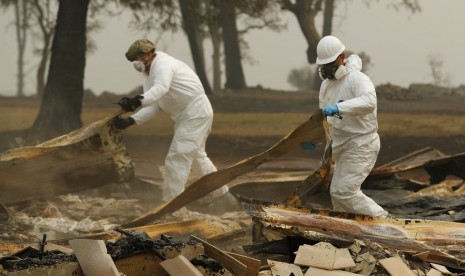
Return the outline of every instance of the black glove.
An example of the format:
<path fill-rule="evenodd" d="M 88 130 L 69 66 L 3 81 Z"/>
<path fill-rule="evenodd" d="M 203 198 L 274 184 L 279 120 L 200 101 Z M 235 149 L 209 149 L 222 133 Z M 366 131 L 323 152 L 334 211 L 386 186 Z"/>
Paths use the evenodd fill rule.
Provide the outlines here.
<path fill-rule="evenodd" d="M 134 124 L 135 124 L 135 120 L 131 117 L 130 117 L 125 118 L 117 116 L 113 121 L 116 128 L 120 130 L 123 130 Z"/>
<path fill-rule="evenodd" d="M 141 99 L 143 99 L 143 97 L 142 95 L 138 95 L 132 98 L 126 97 L 121 98 L 118 102 L 118 103 L 122 109 L 129 112 L 133 112 L 134 111 L 141 106 Z"/>

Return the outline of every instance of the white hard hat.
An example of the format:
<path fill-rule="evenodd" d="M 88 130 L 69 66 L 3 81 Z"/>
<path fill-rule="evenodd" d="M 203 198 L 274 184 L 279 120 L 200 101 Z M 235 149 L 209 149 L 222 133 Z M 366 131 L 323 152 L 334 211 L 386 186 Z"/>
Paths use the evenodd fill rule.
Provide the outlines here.
<path fill-rule="evenodd" d="M 345 46 L 342 43 L 337 37 L 331 36 L 324 36 L 319 42 L 317 46 L 317 56 L 316 63 L 320 65 L 330 63 L 336 60 L 337 57 L 345 50 Z"/>

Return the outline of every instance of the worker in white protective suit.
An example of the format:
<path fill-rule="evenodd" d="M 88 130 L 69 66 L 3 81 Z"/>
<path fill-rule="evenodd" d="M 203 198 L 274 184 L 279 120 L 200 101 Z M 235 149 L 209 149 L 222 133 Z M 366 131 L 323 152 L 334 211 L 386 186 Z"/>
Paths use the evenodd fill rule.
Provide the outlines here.
<path fill-rule="evenodd" d="M 359 56 L 352 55 L 346 59 L 344 51 L 345 47 L 339 39 L 333 36 L 324 36 L 317 45 L 317 57 L 316 62 L 319 66 L 319 72 L 322 82 L 319 95 L 319 105 L 327 119 L 332 140 L 332 156 L 335 164 L 333 177 L 331 181 L 330 192 L 333 210 L 383 217 L 389 216 L 385 210 L 361 191 L 361 185 L 374 166 L 380 149 L 380 141 L 378 133 L 377 112 L 377 98 L 374 85 L 368 76 L 361 72 L 362 62 Z"/>
<path fill-rule="evenodd" d="M 193 174 L 198 177 L 217 171 L 217 169 L 207 155 L 205 148 L 206 141 L 211 129 L 213 118 L 213 112 L 212 107 L 199 78 L 192 69 L 183 62 L 161 51 L 156 51 L 155 46 L 150 40 L 140 39 L 131 44 L 126 54 L 126 58 L 133 63 L 135 69 L 143 74 L 144 78 L 143 89 L 143 94 L 132 98 L 124 97 L 119 102 L 122 108 L 127 111 L 134 111 L 140 107 L 141 109 L 129 117 L 119 117 L 114 121 L 117 128 L 124 129 L 133 124 L 143 124 L 156 116 L 157 112 L 161 109 L 168 113 L 174 122 L 174 135 L 165 162 L 165 167 L 162 200 L 169 201 L 183 192 L 192 168 Z M 228 187 L 224 185 L 199 201 L 206 205 L 216 202 L 224 207 L 238 208 L 237 201 L 228 191 Z"/>

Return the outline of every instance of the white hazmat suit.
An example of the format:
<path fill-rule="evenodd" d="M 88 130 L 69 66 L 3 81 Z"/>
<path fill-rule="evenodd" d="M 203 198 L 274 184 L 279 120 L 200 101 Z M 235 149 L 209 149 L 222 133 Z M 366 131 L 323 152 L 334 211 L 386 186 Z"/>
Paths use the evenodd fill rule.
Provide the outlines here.
<path fill-rule="evenodd" d="M 327 117 L 332 143 L 333 160 L 335 164 L 333 177 L 331 181 L 330 194 L 334 210 L 368 215 L 385 217 L 389 214 L 379 205 L 361 192 L 361 185 L 374 166 L 380 149 L 380 141 L 377 131 L 378 127 L 377 120 L 377 100 L 375 88 L 368 76 L 361 72 L 362 64 L 360 57 L 352 54 L 346 61 L 344 74 L 336 79 L 331 80 L 325 79 L 320 87 L 319 102 L 320 108 L 336 104 L 343 119 L 332 117 Z"/>
<path fill-rule="evenodd" d="M 165 169 L 162 201 L 169 201 L 184 191 L 192 167 L 193 173 L 197 176 L 202 176 L 217 170 L 207 155 L 205 149 L 206 140 L 211 130 L 213 118 L 213 112 L 210 102 L 205 94 L 202 84 L 194 71 L 183 62 L 172 57 L 160 51 L 156 51 L 156 55 L 151 65 L 149 75 L 144 73 L 142 108 L 131 116 L 137 124 L 142 124 L 155 117 L 160 108 L 169 114 L 174 122 L 175 132 L 165 162 Z M 214 198 L 224 195 L 229 191 L 226 185 L 211 193 L 210 197 Z"/>

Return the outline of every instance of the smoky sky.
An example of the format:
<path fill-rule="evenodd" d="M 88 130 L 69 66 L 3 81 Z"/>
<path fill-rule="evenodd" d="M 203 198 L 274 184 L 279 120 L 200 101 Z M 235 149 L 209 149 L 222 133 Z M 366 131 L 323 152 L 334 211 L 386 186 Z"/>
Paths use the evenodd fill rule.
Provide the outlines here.
<path fill-rule="evenodd" d="M 440 1 L 426 0 L 420 2 L 423 11 L 413 14 L 404 10 L 397 11 L 388 5 L 388 1 L 375 1 L 368 7 L 361 1 L 336 1 L 337 6 L 333 25 L 333 34 L 341 39 L 347 49 L 353 52 L 365 52 L 372 61 L 367 73 L 376 85 L 389 83 L 407 87 L 412 83 L 431 83 L 433 80 L 428 60 L 431 55 L 442 61 L 441 71 L 448 80 L 449 85 L 457 86 L 465 83 L 465 72 L 462 68 L 463 58 L 461 54 L 465 46 L 462 28 L 465 24 L 465 19 L 462 14 L 465 9 L 465 0 L 446 0 Z M 124 53 L 130 44 L 136 39 L 144 37 L 157 41 L 157 48 L 182 60 L 193 67 L 191 54 L 186 37 L 182 32 L 161 34 L 152 32 L 147 35 L 133 30 L 127 25 L 132 15 L 128 12 L 118 16 L 101 19 L 103 28 L 91 35 L 98 49 L 87 56 L 84 85 L 98 94 L 107 91 L 120 94 L 126 93 L 141 84 L 141 77 L 124 57 Z M 244 35 L 249 47 L 242 53 L 247 57 L 243 62 L 247 85 L 252 86 L 260 85 L 266 88 L 289 90 L 294 89 L 286 82 L 290 70 L 307 66 L 305 53 L 307 45 L 294 16 L 288 12 L 283 12 L 283 22 L 287 24 L 287 29 L 277 33 L 267 30 L 252 31 Z M 0 95 L 13 95 L 16 88 L 17 51 L 14 27 L 10 23 L 13 18 L 13 10 L 2 11 L 0 22 L 3 27 L 0 31 L 0 57 L 2 61 L 0 65 Z M 32 54 L 32 44 L 40 45 L 39 41 L 29 37 L 25 69 L 29 72 L 26 79 L 26 94 L 32 94 L 36 85 L 35 72 L 38 62 L 38 57 Z M 204 43 L 207 73 L 211 78 L 211 43 L 207 39 Z M 321 29 L 321 15 L 317 20 L 317 28 Z"/>

